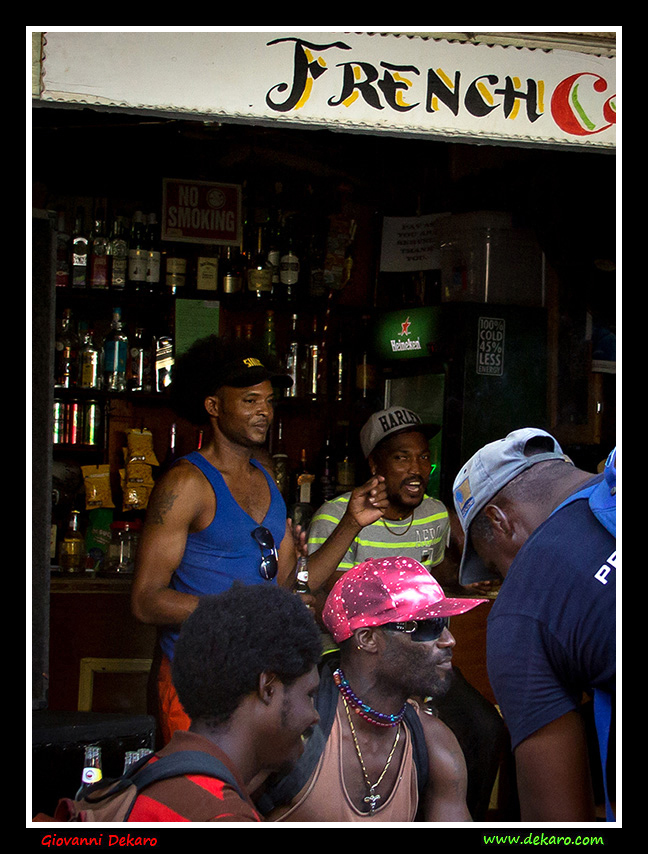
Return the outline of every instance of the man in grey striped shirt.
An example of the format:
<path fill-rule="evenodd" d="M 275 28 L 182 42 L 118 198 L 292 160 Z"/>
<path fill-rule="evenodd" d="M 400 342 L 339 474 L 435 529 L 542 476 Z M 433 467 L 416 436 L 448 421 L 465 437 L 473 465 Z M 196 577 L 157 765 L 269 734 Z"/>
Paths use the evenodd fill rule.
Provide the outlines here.
<path fill-rule="evenodd" d="M 313 591 L 323 586 L 328 590 L 342 573 L 367 559 L 399 555 L 413 558 L 431 571 L 443 561 L 450 534 L 450 524 L 447 510 L 444 503 L 425 494 L 431 470 L 428 436 L 436 429 L 423 425 L 418 415 L 403 407 L 396 406 L 373 414 L 362 429 L 360 436 L 361 447 L 373 474 L 368 482 L 325 503 L 316 513 L 311 522 L 308 539 L 309 565 L 309 581 Z"/>

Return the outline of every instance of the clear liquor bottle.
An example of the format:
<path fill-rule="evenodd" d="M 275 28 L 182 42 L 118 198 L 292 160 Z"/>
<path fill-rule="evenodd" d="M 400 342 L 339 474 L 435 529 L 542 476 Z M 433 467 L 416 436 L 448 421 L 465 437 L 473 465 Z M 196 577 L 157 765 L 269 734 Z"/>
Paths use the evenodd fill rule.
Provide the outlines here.
<path fill-rule="evenodd" d="M 142 211 L 136 211 L 131 226 L 131 231 L 129 247 L 128 266 L 128 276 L 130 287 L 134 290 L 143 290 L 146 286 L 146 279 L 148 255 L 144 218 Z"/>
<path fill-rule="evenodd" d="M 85 541 L 80 529 L 80 513 L 76 510 L 72 510 L 70 516 L 67 528 L 60 541 L 58 549 L 59 568 L 61 572 L 69 574 L 77 574 L 85 572 L 85 564 L 86 558 Z"/>
<path fill-rule="evenodd" d="M 55 373 L 54 384 L 56 388 L 72 388 L 77 382 L 78 339 L 73 327 L 72 313 L 71 309 L 64 309 L 60 322 L 60 326 L 55 339 L 54 368 Z"/>
<path fill-rule="evenodd" d="M 112 392 L 121 392 L 126 390 L 127 380 L 128 338 L 123 330 L 121 308 L 114 308 L 111 327 L 104 341 L 103 348 L 103 364 L 104 390 Z"/>
<path fill-rule="evenodd" d="M 129 249 L 128 242 L 126 238 L 126 227 L 122 216 L 116 216 L 114 221 L 108 248 L 109 272 L 109 285 L 112 290 L 119 291 L 125 290 L 128 276 L 128 263 Z"/>
<path fill-rule="evenodd" d="M 100 360 L 100 354 L 98 349 L 94 343 L 92 330 L 87 329 L 83 333 L 82 338 L 82 342 L 79 352 L 78 384 L 80 388 L 89 389 L 99 389 L 101 385 Z"/>
<path fill-rule="evenodd" d="M 77 209 L 74 229 L 71 240 L 71 255 L 70 259 L 71 279 L 71 287 L 77 289 L 83 289 L 87 288 L 88 272 L 89 239 L 85 231 L 85 213 L 84 208 L 80 206 Z"/>
<path fill-rule="evenodd" d="M 108 288 L 108 238 L 106 234 L 105 219 L 105 215 L 103 209 L 98 209 L 96 215 L 90 241 L 90 262 L 89 285 L 91 289 L 98 289 L 102 290 Z"/>

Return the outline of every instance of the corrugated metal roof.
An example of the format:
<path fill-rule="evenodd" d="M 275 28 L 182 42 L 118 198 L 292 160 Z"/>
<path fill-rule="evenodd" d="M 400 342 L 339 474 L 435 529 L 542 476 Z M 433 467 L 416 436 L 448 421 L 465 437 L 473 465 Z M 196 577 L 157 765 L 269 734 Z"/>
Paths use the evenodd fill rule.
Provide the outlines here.
<path fill-rule="evenodd" d="M 421 38 L 442 39 L 450 41 L 459 41 L 468 43 L 512 46 L 546 50 L 559 49 L 611 57 L 616 55 L 617 31 L 568 31 L 546 32 L 524 31 L 459 31 L 390 31 L 376 33 L 382 35 L 390 35 Z"/>

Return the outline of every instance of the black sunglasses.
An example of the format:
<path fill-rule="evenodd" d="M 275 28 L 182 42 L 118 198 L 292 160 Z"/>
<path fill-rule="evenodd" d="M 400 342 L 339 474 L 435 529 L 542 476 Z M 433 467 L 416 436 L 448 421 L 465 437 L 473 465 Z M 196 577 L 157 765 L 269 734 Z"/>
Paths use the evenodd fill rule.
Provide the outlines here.
<path fill-rule="evenodd" d="M 381 628 L 392 631 L 409 634 L 412 641 L 419 642 L 426 642 L 437 640 L 449 625 L 450 621 L 450 617 L 439 617 L 420 621 L 414 620 L 384 624 Z"/>
<path fill-rule="evenodd" d="M 272 534 L 266 527 L 259 526 L 250 533 L 260 547 L 262 557 L 259 569 L 260 575 L 266 580 L 273 580 L 277 574 L 278 566 L 277 552 Z"/>

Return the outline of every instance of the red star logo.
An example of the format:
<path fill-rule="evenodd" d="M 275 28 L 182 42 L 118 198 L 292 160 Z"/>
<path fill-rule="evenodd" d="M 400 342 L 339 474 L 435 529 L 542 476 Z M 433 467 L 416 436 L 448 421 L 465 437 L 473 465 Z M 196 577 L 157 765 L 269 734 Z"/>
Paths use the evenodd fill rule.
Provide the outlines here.
<path fill-rule="evenodd" d="M 408 335 L 409 333 L 409 328 L 411 324 L 409 318 L 410 317 L 408 317 L 405 322 L 402 323 L 402 330 L 400 334 L 403 335 Z"/>

